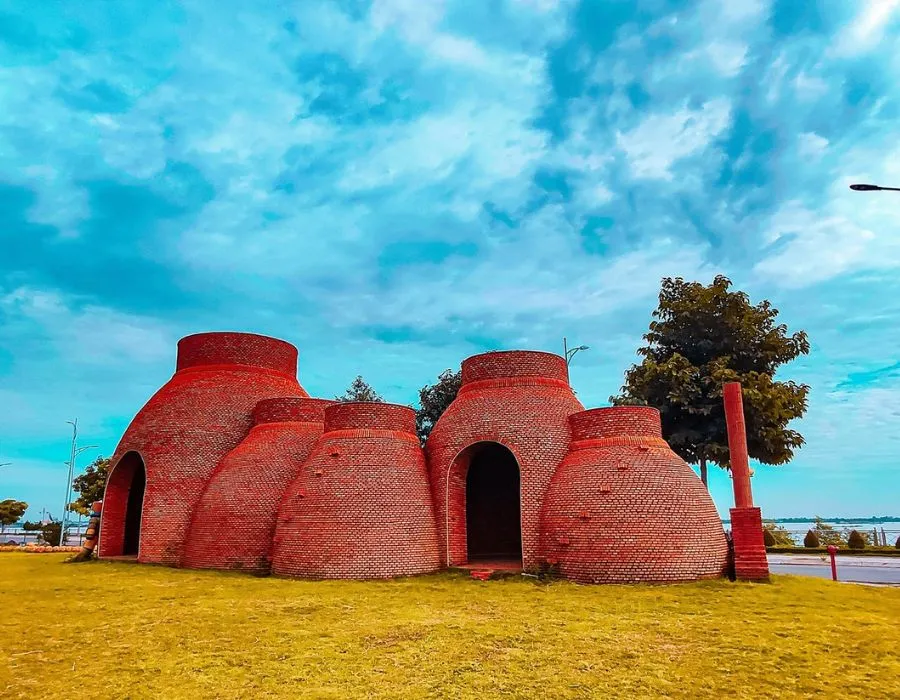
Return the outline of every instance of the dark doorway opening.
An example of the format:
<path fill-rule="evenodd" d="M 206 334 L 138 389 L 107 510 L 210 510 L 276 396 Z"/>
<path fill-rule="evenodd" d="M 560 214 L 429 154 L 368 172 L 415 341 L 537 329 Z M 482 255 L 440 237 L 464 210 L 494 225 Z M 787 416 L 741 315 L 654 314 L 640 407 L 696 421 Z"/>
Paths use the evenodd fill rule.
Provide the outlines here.
<path fill-rule="evenodd" d="M 520 472 L 515 457 L 508 449 L 497 443 L 486 443 L 474 450 L 466 477 L 466 524 L 468 560 L 521 560 L 522 554 L 520 507 Z"/>
<path fill-rule="evenodd" d="M 146 483 L 146 472 L 142 461 L 138 460 L 139 464 L 135 466 L 128 494 L 124 526 L 124 538 L 122 555 L 137 555 L 139 550 L 141 519 L 143 502 Z"/>

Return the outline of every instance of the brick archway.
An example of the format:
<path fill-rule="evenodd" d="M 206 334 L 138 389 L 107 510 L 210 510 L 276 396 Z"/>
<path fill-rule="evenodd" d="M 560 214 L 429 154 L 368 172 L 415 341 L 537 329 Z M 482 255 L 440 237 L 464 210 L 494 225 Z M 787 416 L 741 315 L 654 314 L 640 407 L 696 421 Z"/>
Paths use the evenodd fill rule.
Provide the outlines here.
<path fill-rule="evenodd" d="M 147 481 L 147 473 L 144 461 L 138 452 L 130 450 L 116 464 L 109 476 L 104 494 L 100 535 L 100 556 L 107 557 L 129 555 L 139 555 L 143 504 Z"/>
<path fill-rule="evenodd" d="M 522 561 L 521 476 L 520 464 L 514 452 L 507 446 L 495 441 L 479 441 L 463 449 L 452 462 L 447 473 L 447 533 L 448 565 L 464 564 L 473 560 L 513 560 Z"/>

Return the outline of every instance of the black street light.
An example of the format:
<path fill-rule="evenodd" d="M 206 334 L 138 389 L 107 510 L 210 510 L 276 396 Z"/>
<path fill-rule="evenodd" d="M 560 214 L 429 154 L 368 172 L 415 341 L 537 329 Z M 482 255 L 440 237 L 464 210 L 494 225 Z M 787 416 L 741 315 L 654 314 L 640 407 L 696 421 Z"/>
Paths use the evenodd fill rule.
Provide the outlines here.
<path fill-rule="evenodd" d="M 876 185 L 868 184 L 851 184 L 850 189 L 857 191 L 900 191 L 900 188 L 890 187 L 885 187 Z"/>
<path fill-rule="evenodd" d="M 568 339 L 564 338 L 564 357 L 565 357 L 567 366 L 570 364 L 571 360 L 577 352 L 589 349 L 589 347 L 584 345 L 579 346 L 574 348 L 568 348 L 567 344 L 567 340 Z"/>

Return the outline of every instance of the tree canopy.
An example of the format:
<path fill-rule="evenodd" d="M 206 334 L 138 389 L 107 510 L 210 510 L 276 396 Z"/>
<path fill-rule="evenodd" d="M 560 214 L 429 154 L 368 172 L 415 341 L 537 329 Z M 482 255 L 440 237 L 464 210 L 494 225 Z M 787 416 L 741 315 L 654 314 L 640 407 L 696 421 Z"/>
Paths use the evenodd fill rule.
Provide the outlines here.
<path fill-rule="evenodd" d="M 107 479 L 109 474 L 110 464 L 110 459 L 101 457 L 96 458 L 86 469 L 84 473 L 76 477 L 73 481 L 73 490 L 79 494 L 77 499 L 70 504 L 70 510 L 86 516 L 90 513 L 91 504 L 95 501 L 102 500 Z"/>
<path fill-rule="evenodd" d="M 15 524 L 27 510 L 28 504 L 25 502 L 12 499 L 7 499 L 0 502 L 0 533 L 7 526 Z"/>
<path fill-rule="evenodd" d="M 335 401 L 342 402 L 383 402 L 383 399 L 359 374 L 353 381 L 344 394 L 345 395 L 335 397 Z"/>
<path fill-rule="evenodd" d="M 773 379 L 778 368 L 810 350 L 805 331 L 789 334 L 786 325 L 775 323 L 778 312 L 766 299 L 753 306 L 744 292 L 730 291 L 731 281 L 720 274 L 709 286 L 676 278 L 663 278 L 657 310 L 644 337 L 646 344 L 637 351 L 643 360 L 627 370 L 620 395 L 609 398 L 614 405 L 640 404 L 653 406 L 661 411 L 663 435 L 678 454 L 689 463 L 700 464 L 701 476 L 705 484 L 707 461 L 724 468 L 730 468 L 722 389 L 725 382 L 740 381 L 743 391 L 749 456 L 767 465 L 785 464 L 804 443 L 802 435 L 787 425 L 804 414 L 807 406 L 808 385 Z"/>
<path fill-rule="evenodd" d="M 416 412 L 416 428 L 421 444 L 424 445 L 431 431 L 440 417 L 457 395 L 461 384 L 461 370 L 454 371 L 447 369 L 439 375 L 438 380 L 435 384 L 422 387 L 419 392 L 420 406 Z"/>

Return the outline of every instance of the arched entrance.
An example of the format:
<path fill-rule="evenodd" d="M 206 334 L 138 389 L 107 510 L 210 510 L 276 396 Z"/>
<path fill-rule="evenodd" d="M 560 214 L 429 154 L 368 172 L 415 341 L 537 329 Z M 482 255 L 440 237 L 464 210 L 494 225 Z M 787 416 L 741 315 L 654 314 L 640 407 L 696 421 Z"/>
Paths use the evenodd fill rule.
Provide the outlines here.
<path fill-rule="evenodd" d="M 490 560 L 499 561 L 522 561 L 520 478 L 519 466 L 511 451 L 498 443 L 489 442 L 473 446 L 466 476 L 466 515 L 467 557 L 469 562 Z"/>
<path fill-rule="evenodd" d="M 104 495 L 100 534 L 101 556 L 135 556 L 139 553 L 143 503 L 147 479 L 145 465 L 140 455 L 135 452 L 128 452 L 119 460 L 109 477 Z"/>

